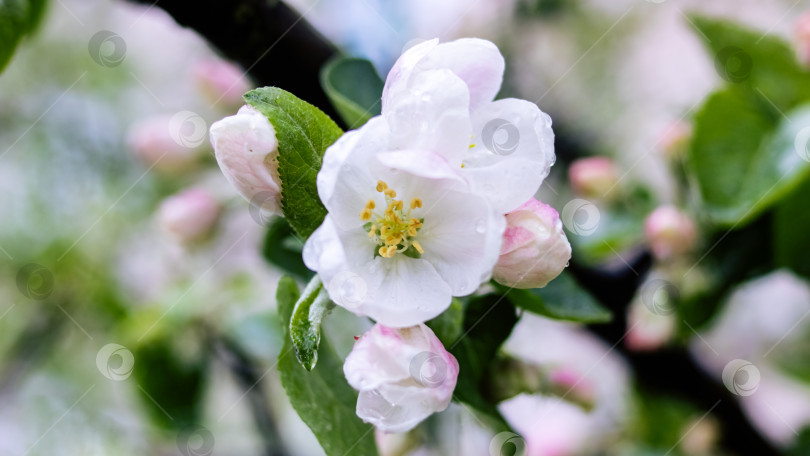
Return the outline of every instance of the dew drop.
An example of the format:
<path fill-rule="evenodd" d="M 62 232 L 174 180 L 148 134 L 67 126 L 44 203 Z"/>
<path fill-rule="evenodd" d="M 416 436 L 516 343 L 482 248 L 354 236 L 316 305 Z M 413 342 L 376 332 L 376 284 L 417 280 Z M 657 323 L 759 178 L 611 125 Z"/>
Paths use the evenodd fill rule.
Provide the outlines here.
<path fill-rule="evenodd" d="M 486 220 L 482 218 L 481 218 L 476 221 L 475 228 L 477 233 L 481 234 L 485 233 L 486 229 Z"/>

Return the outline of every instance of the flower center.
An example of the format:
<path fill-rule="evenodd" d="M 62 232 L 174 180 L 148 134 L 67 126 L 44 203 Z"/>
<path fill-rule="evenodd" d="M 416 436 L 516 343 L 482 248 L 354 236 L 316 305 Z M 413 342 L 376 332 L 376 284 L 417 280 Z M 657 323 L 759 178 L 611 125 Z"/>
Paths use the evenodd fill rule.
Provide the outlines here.
<path fill-rule="evenodd" d="M 376 191 L 384 194 L 387 206 L 382 214 L 374 211 L 376 206 L 373 199 L 369 200 L 360 215 L 361 219 L 366 222 L 364 228 L 368 233 L 369 238 L 375 243 L 375 257 L 379 255 L 385 258 L 391 258 L 397 253 L 402 253 L 408 257 L 419 258 L 424 251 L 419 242 L 415 239 L 423 224 L 424 219 L 414 218 L 410 216 L 411 211 L 422 206 L 421 198 L 414 198 L 410 201 L 409 208 L 406 209 L 402 200 L 396 200 L 396 191 L 388 186 L 384 181 L 379 180 L 376 187 Z"/>

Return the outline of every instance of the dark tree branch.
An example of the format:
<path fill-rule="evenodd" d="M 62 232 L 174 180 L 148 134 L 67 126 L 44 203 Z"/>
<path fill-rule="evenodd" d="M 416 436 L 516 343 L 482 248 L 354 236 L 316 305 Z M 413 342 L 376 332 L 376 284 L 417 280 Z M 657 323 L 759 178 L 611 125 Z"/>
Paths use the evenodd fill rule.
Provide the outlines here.
<path fill-rule="evenodd" d="M 190 3 L 183 0 L 158 0 L 156 5 L 170 14 L 178 24 L 193 29 L 221 52 L 223 56 L 240 64 L 259 86 L 270 85 L 280 87 L 317 106 L 339 123 L 339 119 L 319 83 L 319 72 L 324 63 L 337 53 L 336 48 L 321 35 L 297 12 L 281 1 L 273 0 L 202 0 Z M 139 3 L 151 5 L 153 0 L 130 0 Z"/>

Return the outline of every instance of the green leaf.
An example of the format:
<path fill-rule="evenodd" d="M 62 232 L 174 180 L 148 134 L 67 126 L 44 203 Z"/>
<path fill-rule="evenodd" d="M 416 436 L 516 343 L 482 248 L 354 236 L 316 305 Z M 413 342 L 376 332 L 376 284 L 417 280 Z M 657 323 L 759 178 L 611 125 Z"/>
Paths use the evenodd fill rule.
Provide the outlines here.
<path fill-rule="evenodd" d="M 278 267 L 285 272 L 294 275 L 298 278 L 308 280 L 313 274 L 304 264 L 302 258 L 303 239 L 297 236 L 285 218 L 281 217 L 276 217 L 269 223 L 262 249 L 263 256 L 270 263 Z"/>
<path fill-rule="evenodd" d="M 773 243 L 775 254 L 775 260 L 777 267 L 788 267 L 798 274 L 810 280 L 810 261 L 806 260 L 810 249 L 810 213 L 807 209 L 808 200 L 810 200 L 810 179 L 806 178 L 796 191 L 779 203 L 774 212 L 774 224 Z"/>
<path fill-rule="evenodd" d="M 304 368 L 310 371 L 314 368 L 317 362 L 317 353 L 320 340 L 320 330 L 323 317 L 335 306 L 329 298 L 328 294 L 321 281 L 320 277 L 316 275 L 312 279 L 295 305 L 290 323 L 290 332 L 293 344 L 298 358 Z"/>
<path fill-rule="evenodd" d="M 459 375 L 454 395 L 455 399 L 474 408 L 488 425 L 498 432 L 512 430 L 498 411 L 489 389 L 489 380 L 498 351 L 503 343 L 508 337 L 517 321 L 515 309 L 511 302 L 499 295 L 491 294 L 471 299 L 465 310 L 463 324 L 464 333 L 449 347 L 450 353 L 454 355 L 459 363 Z"/>
<path fill-rule="evenodd" d="M 21 39 L 35 30 L 42 18 L 46 4 L 46 0 L 0 0 L 0 71 L 2 71 L 8 63 Z"/>
<path fill-rule="evenodd" d="M 154 338 L 136 348 L 133 353 L 135 364 L 133 375 L 139 387 L 138 395 L 149 416 L 153 422 L 164 429 L 179 430 L 200 424 L 204 406 L 203 395 L 207 376 L 208 354 L 201 348 L 188 353 L 187 347 L 179 346 L 174 334 L 167 334 Z"/>
<path fill-rule="evenodd" d="M 600 304 L 596 299 L 583 289 L 569 273 L 564 272 L 545 287 L 533 289 L 508 289 L 502 286 L 497 286 L 504 292 L 506 297 L 517 306 L 533 313 L 554 319 L 573 321 L 584 323 L 603 323 L 611 320 L 612 316 L 611 312 Z"/>
<path fill-rule="evenodd" d="M 695 16 L 691 19 L 714 58 L 718 74 L 729 82 L 730 87 L 711 96 L 696 116 L 694 137 L 688 159 L 710 219 L 721 226 L 735 226 L 747 223 L 794 188 L 808 170 L 807 162 L 803 163 L 793 146 L 797 133 L 808 124 L 808 110 L 796 107 L 810 100 L 810 74 L 798 64 L 793 48 L 781 39 L 728 22 Z"/>
<path fill-rule="evenodd" d="M 322 111 L 310 104 L 281 89 L 274 87 L 265 87 L 250 91 L 244 95 L 245 101 L 266 116 L 274 127 L 279 144 L 279 176 L 282 182 L 282 210 L 288 222 L 301 237 L 306 238 L 321 224 L 327 212 L 317 194 L 316 178 L 322 164 L 322 158 L 326 148 L 333 144 L 344 132 Z"/>
<path fill-rule="evenodd" d="M 710 50 L 719 76 L 732 84 L 741 86 L 764 97 L 781 110 L 789 110 L 804 101 L 810 100 L 810 74 L 798 63 L 793 47 L 782 39 L 762 31 L 748 29 L 732 22 L 695 15 L 690 17 L 706 47 Z"/>
<path fill-rule="evenodd" d="M 713 221 L 724 226 L 744 225 L 796 187 L 810 170 L 810 163 L 802 159 L 799 152 L 808 153 L 803 149 L 797 152 L 795 144 L 803 128 L 810 126 L 810 108 L 806 105 L 788 113 L 786 119 L 764 100 L 739 88 L 732 88 L 712 95 L 697 116 L 693 141 L 688 160 L 690 167 L 696 178 L 706 210 Z"/>
<path fill-rule="evenodd" d="M 435 334 L 444 346 L 449 346 L 458 339 L 462 332 L 462 327 L 464 314 L 462 301 L 454 298 L 451 302 L 450 307 L 437 317 L 425 323 Z"/>
<path fill-rule="evenodd" d="M 300 296 L 297 286 L 292 278 L 285 276 L 279 282 L 277 292 L 277 301 L 279 316 L 284 333 L 284 343 L 279 358 L 278 367 L 282 384 L 294 409 L 312 431 L 328 456 L 343 456 L 347 455 L 374 456 L 378 454 L 375 446 L 373 429 L 370 425 L 362 423 L 355 413 L 357 394 L 346 382 L 342 369 L 342 363 L 325 339 L 321 341 L 318 351 L 319 362 L 312 371 L 305 370 L 296 358 L 289 329 L 295 303 L 299 300 Z"/>
<path fill-rule="evenodd" d="M 332 103 L 346 124 L 352 129 L 358 128 L 364 124 L 372 117 L 381 113 L 381 99 L 384 83 L 369 60 L 357 58 L 337 57 L 325 65 L 321 72 L 321 85 Z"/>

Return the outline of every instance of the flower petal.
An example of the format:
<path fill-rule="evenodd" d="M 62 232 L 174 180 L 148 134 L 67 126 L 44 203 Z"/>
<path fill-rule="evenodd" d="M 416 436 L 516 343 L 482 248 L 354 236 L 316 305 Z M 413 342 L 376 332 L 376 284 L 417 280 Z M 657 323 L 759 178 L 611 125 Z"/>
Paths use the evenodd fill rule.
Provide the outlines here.
<path fill-rule="evenodd" d="M 421 70 L 440 69 L 445 68 L 450 70 L 461 78 L 469 88 L 470 98 L 470 109 L 474 111 L 480 106 L 492 101 L 499 91 L 502 83 L 505 66 L 504 59 L 497 47 L 491 41 L 475 38 L 463 38 L 454 41 L 440 44 L 425 55 L 416 66 L 417 71 Z"/>
<path fill-rule="evenodd" d="M 499 255 L 505 223 L 504 216 L 494 211 L 483 197 L 455 191 L 448 191 L 432 205 L 426 205 L 424 224 L 418 238 L 424 249 L 423 259 L 431 262 L 450 286 L 454 296 L 468 295 L 476 290 L 482 282 L 488 280 Z"/>
<path fill-rule="evenodd" d="M 512 99 L 494 101 L 473 113 L 473 120 L 475 135 L 475 145 L 468 151 L 462 172 L 470 182 L 474 192 L 486 196 L 493 206 L 501 213 L 509 212 L 533 197 L 548 174 L 555 160 L 551 119 L 534 104 L 524 100 Z"/>
<path fill-rule="evenodd" d="M 322 167 L 318 174 L 317 183 L 319 197 L 338 225 L 345 229 L 362 226 L 364 222 L 360 218 L 360 214 L 368 200 L 380 195 L 374 192 L 378 176 L 372 176 L 368 170 L 368 164 L 378 150 L 387 150 L 387 128 L 384 119 L 378 116 L 370 120 L 361 129 L 347 132 L 325 151 Z M 384 200 L 380 197 L 376 203 L 381 205 Z"/>
<path fill-rule="evenodd" d="M 337 304 L 359 315 L 368 316 L 382 324 L 394 328 L 412 326 L 434 318 L 448 307 L 451 301 L 450 288 L 431 264 L 423 259 L 415 259 L 399 254 L 392 258 L 374 257 L 374 245 L 362 230 L 355 229 L 341 230 L 329 213 L 321 226 L 310 237 L 304 246 L 303 257 L 307 267 L 319 273 L 332 300 Z"/>
<path fill-rule="evenodd" d="M 446 69 L 439 69 L 422 72 L 413 76 L 410 84 L 407 89 L 400 89 L 398 96 L 389 102 L 382 114 L 388 122 L 391 134 L 391 146 L 395 149 L 411 149 L 428 151 L 441 154 L 451 162 L 460 166 L 462 155 L 469 147 L 472 131 L 469 109 L 469 94 L 467 86 L 458 76 Z"/>

